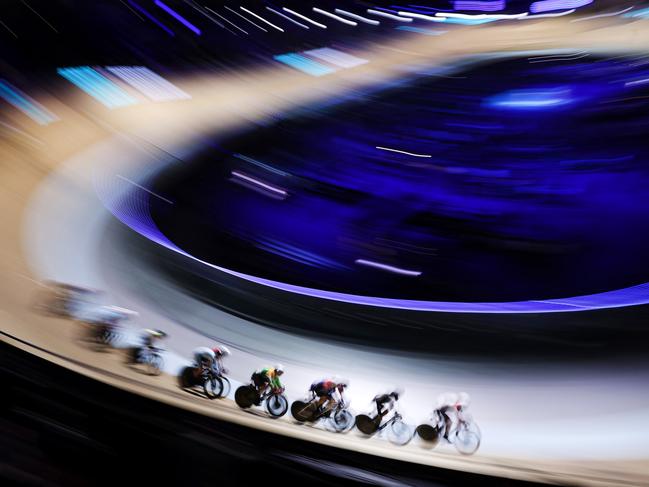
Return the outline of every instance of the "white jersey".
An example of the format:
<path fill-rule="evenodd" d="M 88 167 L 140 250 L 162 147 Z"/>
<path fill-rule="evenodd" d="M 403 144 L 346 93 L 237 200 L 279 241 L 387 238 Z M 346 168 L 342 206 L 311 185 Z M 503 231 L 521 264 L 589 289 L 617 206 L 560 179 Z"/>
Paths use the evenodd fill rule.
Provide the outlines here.
<path fill-rule="evenodd" d="M 213 350 L 207 347 L 198 347 L 193 351 L 193 355 L 195 360 L 199 365 L 202 360 L 209 360 L 211 364 L 214 361 L 216 356 Z"/>

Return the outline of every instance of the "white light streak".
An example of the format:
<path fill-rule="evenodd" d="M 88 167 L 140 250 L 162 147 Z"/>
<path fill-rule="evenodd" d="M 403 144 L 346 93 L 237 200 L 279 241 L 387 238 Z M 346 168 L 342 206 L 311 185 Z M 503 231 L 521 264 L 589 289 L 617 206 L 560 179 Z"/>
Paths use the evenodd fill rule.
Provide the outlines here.
<path fill-rule="evenodd" d="M 391 19 L 392 20 L 403 22 L 412 22 L 413 20 L 414 19 L 410 18 L 401 17 L 384 12 L 371 9 L 367 9 L 367 12 L 373 15 L 379 16 Z"/>
<path fill-rule="evenodd" d="M 233 176 L 270 191 L 285 197 L 289 194 L 285 191 L 267 184 L 261 181 L 241 173 L 237 171 L 232 171 L 231 174 Z"/>
<path fill-rule="evenodd" d="M 240 9 L 250 14 L 274 28 L 282 32 L 286 32 L 283 29 L 277 26 L 266 20 L 260 16 L 240 5 Z"/>
<path fill-rule="evenodd" d="M 313 11 L 329 17 L 336 20 L 340 21 L 342 23 L 353 26 L 358 26 L 357 22 L 351 21 L 343 18 L 334 14 L 318 8 L 314 7 L 312 9 Z"/>
<path fill-rule="evenodd" d="M 243 16 L 234 10 L 225 5 L 224 4 L 224 8 L 228 10 L 243 19 L 259 29 L 265 32 L 269 32 L 266 29 L 258 25 L 249 19 Z"/>
<path fill-rule="evenodd" d="M 567 11 L 556 13 L 539 14 L 533 15 L 529 15 L 525 17 L 522 17 L 516 20 L 533 20 L 539 18 L 546 18 L 559 17 L 567 15 L 574 13 L 577 9 L 572 9 Z"/>
<path fill-rule="evenodd" d="M 325 25 L 317 22 L 299 13 L 285 7 L 283 7 L 283 10 L 300 18 L 312 24 L 321 28 L 325 29 L 328 27 Z"/>
<path fill-rule="evenodd" d="M 445 22 L 447 18 L 441 17 L 436 17 L 422 14 L 399 11 L 399 15 L 402 16 L 406 17 L 420 19 L 435 22 Z"/>
<path fill-rule="evenodd" d="M 419 276 L 423 273 L 420 271 L 416 271 L 408 270 L 396 267 L 389 265 L 367 260 L 363 259 L 359 259 L 355 260 L 356 265 L 357 264 L 375 268 L 393 273 L 415 277 Z"/>
<path fill-rule="evenodd" d="M 432 155 L 426 154 L 419 154 L 390 148 L 378 146 L 375 146 L 376 149 L 388 151 L 393 152 L 400 153 L 408 155 L 415 157 L 430 158 L 432 157 Z"/>
<path fill-rule="evenodd" d="M 249 33 L 232 22 L 226 18 L 222 16 L 210 8 L 206 6 L 204 6 L 205 9 L 216 15 L 227 22 L 231 25 L 247 35 L 249 35 Z"/>
<path fill-rule="evenodd" d="M 361 22 L 366 23 L 372 25 L 380 25 L 380 22 L 375 20 L 369 19 L 353 13 L 341 9 L 335 8 L 335 12 L 360 21 Z"/>
<path fill-rule="evenodd" d="M 308 30 L 309 28 L 308 26 L 297 21 L 278 11 L 277 11 L 270 7 L 266 6 L 266 9 L 273 13 L 282 17 L 287 20 L 288 20 L 296 25 Z"/>
<path fill-rule="evenodd" d="M 584 17 L 572 20 L 569 22 L 578 22 L 595 19 L 600 18 L 615 16 L 622 14 L 631 10 L 636 6 L 632 6 L 627 8 L 620 11 L 609 13 L 605 13 L 591 16 L 587 17 Z"/>

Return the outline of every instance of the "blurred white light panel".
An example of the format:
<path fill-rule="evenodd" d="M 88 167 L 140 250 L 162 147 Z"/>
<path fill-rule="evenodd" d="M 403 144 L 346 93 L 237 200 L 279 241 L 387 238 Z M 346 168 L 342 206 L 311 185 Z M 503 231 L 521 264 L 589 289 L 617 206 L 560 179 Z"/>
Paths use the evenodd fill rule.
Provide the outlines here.
<path fill-rule="evenodd" d="M 109 72 L 137 90 L 153 101 L 159 102 L 186 99 L 190 99 L 191 96 L 148 68 L 140 66 L 115 66 L 106 68 Z"/>
<path fill-rule="evenodd" d="M 331 48 L 322 48 L 302 52 L 302 54 L 322 60 L 326 62 L 342 68 L 352 68 L 369 62 L 369 61 Z"/>

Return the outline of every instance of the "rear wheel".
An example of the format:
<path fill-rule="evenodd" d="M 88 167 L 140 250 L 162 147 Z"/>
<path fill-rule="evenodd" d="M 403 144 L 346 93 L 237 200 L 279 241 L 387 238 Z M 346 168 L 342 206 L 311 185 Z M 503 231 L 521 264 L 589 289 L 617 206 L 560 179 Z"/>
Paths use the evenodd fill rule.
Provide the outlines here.
<path fill-rule="evenodd" d="M 363 433 L 367 435 L 371 435 L 375 433 L 378 429 L 379 423 L 376 418 L 373 419 L 366 415 L 358 415 L 355 420 L 355 424 L 358 429 Z"/>
<path fill-rule="evenodd" d="M 309 407 L 309 403 L 302 401 L 294 401 L 291 406 L 291 412 L 293 417 L 298 421 L 302 422 L 307 421 L 311 417 L 312 413 L 311 409 Z"/>
<path fill-rule="evenodd" d="M 182 388 L 188 388 L 192 387 L 196 385 L 195 380 L 195 368 L 190 366 L 183 368 L 178 378 L 179 382 L 179 386 Z"/>
<path fill-rule="evenodd" d="M 431 442 L 437 442 L 439 438 L 440 430 L 437 428 L 429 424 L 421 424 L 416 428 L 416 432 L 420 439 L 424 441 Z"/>
<path fill-rule="evenodd" d="M 215 399 L 221 397 L 223 390 L 223 384 L 222 380 L 218 377 L 211 375 L 203 382 L 203 389 L 206 396 L 210 399 Z"/>
<path fill-rule="evenodd" d="M 287 398 L 282 394 L 272 394 L 266 401 L 266 410 L 273 418 L 277 418 L 285 415 L 289 407 Z"/>
<path fill-rule="evenodd" d="M 235 392 L 235 401 L 239 407 L 246 409 L 251 407 L 255 402 L 258 398 L 257 392 L 253 386 L 249 385 L 243 385 L 238 388 Z"/>

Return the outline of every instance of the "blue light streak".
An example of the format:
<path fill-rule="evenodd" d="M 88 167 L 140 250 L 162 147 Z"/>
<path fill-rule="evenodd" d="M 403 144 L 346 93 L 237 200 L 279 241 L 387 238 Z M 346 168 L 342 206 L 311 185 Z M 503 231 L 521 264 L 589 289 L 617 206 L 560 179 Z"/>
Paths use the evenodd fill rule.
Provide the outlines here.
<path fill-rule="evenodd" d="M 197 35 L 201 35 L 201 30 L 168 6 L 159 0 L 155 0 L 155 5 L 162 9 L 181 23 L 186 27 Z"/>
<path fill-rule="evenodd" d="M 75 85 L 110 109 L 132 105 L 137 103 L 137 100 L 132 97 L 117 85 L 88 66 L 83 67 L 65 68 L 57 68 L 57 73 Z"/>
<path fill-rule="evenodd" d="M 0 80 L 0 97 L 24 113 L 34 121 L 41 125 L 47 125 L 59 119 L 50 112 L 41 105 L 30 98 L 5 80 Z"/>
<path fill-rule="evenodd" d="M 335 69 L 313 60 L 305 56 L 295 53 L 288 53 L 274 56 L 274 59 L 302 72 L 317 77 L 332 73 L 336 71 Z"/>

